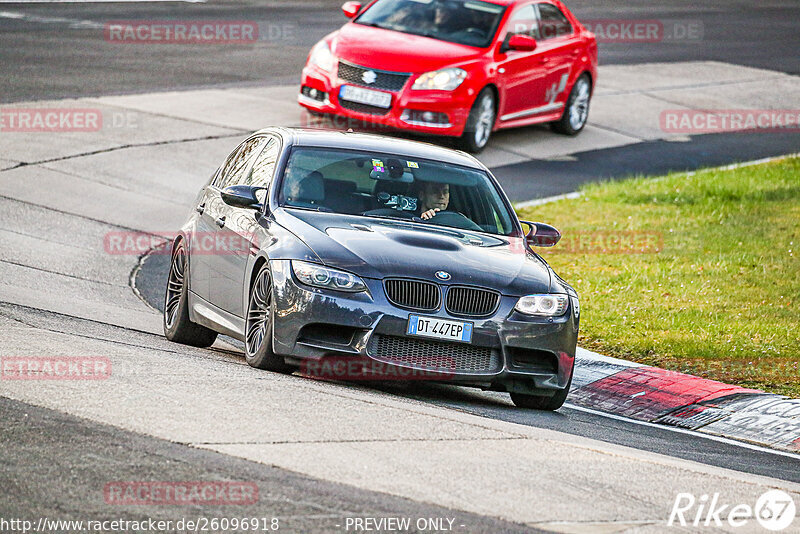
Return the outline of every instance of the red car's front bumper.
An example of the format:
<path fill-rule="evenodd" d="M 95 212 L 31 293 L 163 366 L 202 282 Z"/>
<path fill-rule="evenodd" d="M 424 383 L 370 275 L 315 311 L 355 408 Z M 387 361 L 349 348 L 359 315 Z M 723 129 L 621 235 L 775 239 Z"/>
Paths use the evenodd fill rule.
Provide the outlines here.
<path fill-rule="evenodd" d="M 392 107 L 385 111 L 369 106 L 340 101 L 339 94 L 341 85 L 352 85 L 369 89 L 374 87 L 341 81 L 336 74 L 324 71 L 314 66 L 307 65 L 302 72 L 301 87 L 298 101 L 301 106 L 320 113 L 337 115 L 354 119 L 360 125 L 381 125 L 391 128 L 429 134 L 452 136 L 459 136 L 463 133 L 468 115 L 475 96 L 470 88 L 463 86 L 454 91 L 411 90 L 412 76 L 399 91 L 378 90 L 392 94 Z M 347 121 L 350 126 L 354 121 Z"/>

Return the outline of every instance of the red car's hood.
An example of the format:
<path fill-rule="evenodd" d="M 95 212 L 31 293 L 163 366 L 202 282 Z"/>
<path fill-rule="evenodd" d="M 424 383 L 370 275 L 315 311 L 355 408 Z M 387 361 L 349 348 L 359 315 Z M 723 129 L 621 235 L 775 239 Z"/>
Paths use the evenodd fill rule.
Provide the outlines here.
<path fill-rule="evenodd" d="M 482 50 L 473 47 L 405 33 L 366 26 L 353 23 L 348 23 L 332 37 L 331 47 L 333 54 L 340 59 L 362 66 L 381 70 L 418 73 L 434 70 L 482 55 Z"/>

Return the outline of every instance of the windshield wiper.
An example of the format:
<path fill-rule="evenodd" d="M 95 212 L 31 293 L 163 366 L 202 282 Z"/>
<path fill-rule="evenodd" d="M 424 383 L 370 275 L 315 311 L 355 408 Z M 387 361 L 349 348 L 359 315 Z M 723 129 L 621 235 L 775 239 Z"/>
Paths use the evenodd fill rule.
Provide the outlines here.
<path fill-rule="evenodd" d="M 362 23 L 364 22 L 358 22 L 358 24 L 381 29 L 392 29 L 374 22 Z"/>
<path fill-rule="evenodd" d="M 363 215 L 370 218 L 374 218 L 392 220 L 398 220 L 406 222 L 422 222 L 423 220 L 418 217 L 413 217 L 413 218 L 397 216 L 385 215 Z"/>

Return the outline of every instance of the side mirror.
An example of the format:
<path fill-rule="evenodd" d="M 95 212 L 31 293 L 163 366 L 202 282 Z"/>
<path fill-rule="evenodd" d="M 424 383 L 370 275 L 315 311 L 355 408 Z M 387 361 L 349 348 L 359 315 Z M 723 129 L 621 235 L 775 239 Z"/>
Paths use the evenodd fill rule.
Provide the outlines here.
<path fill-rule="evenodd" d="M 347 1 L 342 6 L 342 10 L 344 14 L 347 18 L 354 18 L 358 14 L 361 9 L 362 5 L 360 2 L 352 1 Z"/>
<path fill-rule="evenodd" d="M 544 223 L 536 222 L 520 221 L 520 222 L 529 226 L 530 228 L 529 232 L 526 234 L 525 239 L 528 246 L 551 247 L 558 243 L 561 238 L 561 233 L 554 227 Z"/>
<path fill-rule="evenodd" d="M 234 207 L 262 210 L 263 207 L 256 195 L 259 190 L 263 190 L 266 188 L 246 185 L 236 185 L 225 188 L 221 193 L 222 200 L 227 204 Z"/>
<path fill-rule="evenodd" d="M 535 50 L 537 47 L 537 41 L 533 38 L 529 36 L 521 34 L 515 34 L 510 36 L 507 42 L 506 49 L 528 52 Z"/>

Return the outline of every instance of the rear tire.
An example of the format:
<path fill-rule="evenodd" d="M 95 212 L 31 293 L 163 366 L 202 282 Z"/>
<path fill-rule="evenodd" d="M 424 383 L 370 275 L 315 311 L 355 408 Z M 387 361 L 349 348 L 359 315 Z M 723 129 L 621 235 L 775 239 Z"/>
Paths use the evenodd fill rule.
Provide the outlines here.
<path fill-rule="evenodd" d="M 468 152 L 476 154 L 482 151 L 487 145 L 496 121 L 497 103 L 493 90 L 487 87 L 480 92 L 471 110 L 463 133 L 458 142 L 459 147 Z"/>
<path fill-rule="evenodd" d="M 293 369 L 285 363 L 284 358 L 273 351 L 273 322 L 274 314 L 272 308 L 272 285 L 271 274 L 267 263 L 264 263 L 259 270 L 251 287 L 246 318 L 245 339 L 245 355 L 247 363 L 251 366 L 259 369 L 277 372 L 288 372 Z"/>
<path fill-rule="evenodd" d="M 588 74 L 583 74 L 576 81 L 571 91 L 562 115 L 559 120 L 551 123 L 552 129 L 559 133 L 572 136 L 578 134 L 585 126 L 588 120 L 588 116 L 591 96 L 591 83 Z"/>
<path fill-rule="evenodd" d="M 571 376 L 566 387 L 562 390 L 557 391 L 553 396 L 543 396 L 519 393 L 512 392 L 510 394 L 512 402 L 518 407 L 547 411 L 554 411 L 562 407 L 569 393 L 572 380 Z"/>
<path fill-rule="evenodd" d="M 188 312 L 188 286 L 187 282 L 188 264 L 188 258 L 184 243 L 180 240 L 175 246 L 173 251 L 165 299 L 163 318 L 164 333 L 168 340 L 178 343 L 198 347 L 210 347 L 214 342 L 218 334 L 214 331 L 191 321 Z"/>

